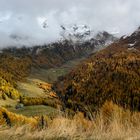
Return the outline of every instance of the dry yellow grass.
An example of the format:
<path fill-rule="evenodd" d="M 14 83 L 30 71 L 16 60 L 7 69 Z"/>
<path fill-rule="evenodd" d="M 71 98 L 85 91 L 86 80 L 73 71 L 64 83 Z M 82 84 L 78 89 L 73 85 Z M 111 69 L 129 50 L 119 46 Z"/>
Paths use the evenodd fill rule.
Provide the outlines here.
<path fill-rule="evenodd" d="M 36 129 L 32 130 L 30 126 L 15 127 L 8 129 L 10 128 L 1 128 L 0 131 L 0 140 L 139 140 L 140 138 L 140 113 L 135 112 L 135 113 L 130 112 L 129 110 L 125 110 L 118 106 L 113 104 L 112 102 L 108 102 L 102 107 L 96 118 L 90 121 L 84 118 L 83 114 L 81 113 L 77 113 L 77 116 L 76 114 L 72 120 L 67 117 L 58 116 L 58 117 L 54 119 L 49 123 L 47 128 L 40 130 Z"/>

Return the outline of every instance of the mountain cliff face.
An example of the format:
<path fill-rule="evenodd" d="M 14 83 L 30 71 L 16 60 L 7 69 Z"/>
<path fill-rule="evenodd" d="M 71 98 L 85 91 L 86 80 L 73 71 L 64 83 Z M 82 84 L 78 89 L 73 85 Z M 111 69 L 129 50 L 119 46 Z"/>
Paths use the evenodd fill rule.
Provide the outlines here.
<path fill-rule="evenodd" d="M 55 83 L 54 88 L 61 99 L 65 107 L 75 110 L 80 110 L 86 112 L 88 108 L 93 111 L 97 111 L 106 101 L 112 101 L 117 104 L 123 106 L 124 108 L 128 108 L 132 110 L 140 110 L 140 31 L 138 30 L 130 36 L 126 37 L 122 37 L 119 41 L 112 44 L 106 48 L 100 51 L 95 54 L 93 54 L 85 61 L 70 73 L 64 77 L 61 77 L 59 81 Z"/>

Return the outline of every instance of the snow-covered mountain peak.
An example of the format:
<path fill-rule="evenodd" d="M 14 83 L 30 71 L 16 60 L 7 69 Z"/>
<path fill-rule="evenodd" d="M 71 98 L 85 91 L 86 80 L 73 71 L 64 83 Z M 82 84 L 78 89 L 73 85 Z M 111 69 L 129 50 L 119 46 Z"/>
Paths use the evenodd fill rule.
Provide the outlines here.
<path fill-rule="evenodd" d="M 96 39 L 96 43 L 97 41 L 102 42 L 106 45 L 108 45 L 112 43 L 116 38 L 111 34 L 105 31 L 101 32 L 93 32 L 95 31 L 88 26 L 86 25 L 79 25 L 75 24 L 73 25 L 68 25 L 70 26 L 63 25 L 59 26 L 61 27 L 61 33 L 60 33 L 62 37 L 64 40 L 68 40 L 74 43 L 82 43 L 86 41 L 95 41 Z"/>
<path fill-rule="evenodd" d="M 62 33 L 60 33 L 63 38 L 69 40 L 73 41 L 74 42 L 83 42 L 83 41 L 91 39 L 93 37 L 93 33 L 94 33 L 90 28 L 89 26 L 85 25 L 79 25 L 73 24 L 75 25 L 71 25 L 67 26 L 63 25 L 60 26 L 62 31 L 60 32 Z"/>

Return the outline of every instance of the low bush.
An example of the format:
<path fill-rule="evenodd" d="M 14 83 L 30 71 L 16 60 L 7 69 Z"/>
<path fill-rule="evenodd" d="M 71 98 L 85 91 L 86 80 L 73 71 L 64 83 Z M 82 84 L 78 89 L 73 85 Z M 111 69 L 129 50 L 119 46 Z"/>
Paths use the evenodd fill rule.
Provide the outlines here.
<path fill-rule="evenodd" d="M 38 105 L 46 105 L 57 108 L 58 105 L 60 105 L 60 101 L 57 99 L 53 99 L 38 97 L 20 97 L 20 103 L 24 104 L 25 106 Z"/>

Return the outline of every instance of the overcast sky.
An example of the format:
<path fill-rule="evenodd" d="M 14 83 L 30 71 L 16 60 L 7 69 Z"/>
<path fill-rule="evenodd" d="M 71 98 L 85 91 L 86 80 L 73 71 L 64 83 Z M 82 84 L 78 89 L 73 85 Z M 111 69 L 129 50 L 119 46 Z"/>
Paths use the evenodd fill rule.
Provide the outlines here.
<path fill-rule="evenodd" d="M 56 40 L 60 37 L 60 25 L 62 24 L 66 25 L 77 24 L 82 25 L 80 24 L 85 24 L 95 31 L 101 30 L 99 31 L 105 30 L 112 33 L 118 33 L 121 37 L 121 35 L 128 34 L 134 31 L 140 24 L 140 0 L 0 0 L 0 46 L 14 45 L 14 44 L 18 43 L 9 38 L 9 36 L 14 35 L 18 35 L 22 43 L 27 45 L 47 43 Z M 47 28 L 43 29 L 41 25 L 47 18 Z"/>

